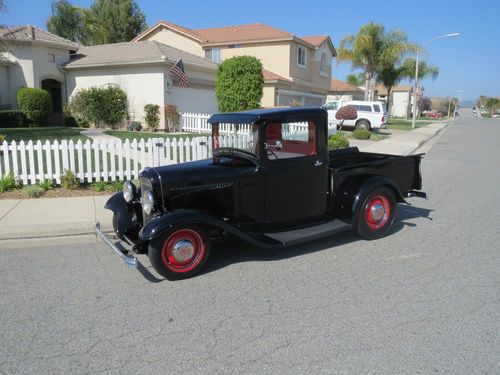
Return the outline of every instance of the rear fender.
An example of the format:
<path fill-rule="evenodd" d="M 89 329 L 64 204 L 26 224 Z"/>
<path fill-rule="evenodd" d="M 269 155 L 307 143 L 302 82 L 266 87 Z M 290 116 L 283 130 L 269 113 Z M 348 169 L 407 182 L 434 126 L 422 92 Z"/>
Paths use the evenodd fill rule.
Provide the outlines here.
<path fill-rule="evenodd" d="M 167 213 L 152 220 L 146 225 L 142 229 L 139 234 L 141 242 L 149 241 L 162 235 L 175 226 L 188 225 L 194 224 L 197 225 L 206 225 L 219 228 L 238 237 L 243 240 L 256 246 L 268 248 L 281 247 L 280 243 L 264 238 L 259 238 L 241 230 L 240 228 L 222 219 L 204 211 L 183 209 Z"/>
<path fill-rule="evenodd" d="M 357 216 L 356 212 L 357 213 L 361 206 L 365 197 L 374 189 L 378 187 L 385 186 L 389 187 L 394 193 L 397 202 L 409 204 L 404 198 L 397 185 L 394 181 L 384 176 L 376 176 L 368 179 L 363 182 L 359 187 L 354 195 L 351 207 L 351 211 L 353 215 L 353 226 L 356 225 L 355 221 Z"/>

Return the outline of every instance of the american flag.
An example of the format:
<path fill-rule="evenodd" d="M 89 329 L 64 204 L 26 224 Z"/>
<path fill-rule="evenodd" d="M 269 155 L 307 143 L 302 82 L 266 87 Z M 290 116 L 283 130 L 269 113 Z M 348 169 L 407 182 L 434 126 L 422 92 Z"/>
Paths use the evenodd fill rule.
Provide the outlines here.
<path fill-rule="evenodd" d="M 182 59 L 179 59 L 169 71 L 169 73 L 173 75 L 179 79 L 178 86 L 184 88 L 189 87 L 189 82 L 184 72 L 184 68 L 183 64 Z"/>

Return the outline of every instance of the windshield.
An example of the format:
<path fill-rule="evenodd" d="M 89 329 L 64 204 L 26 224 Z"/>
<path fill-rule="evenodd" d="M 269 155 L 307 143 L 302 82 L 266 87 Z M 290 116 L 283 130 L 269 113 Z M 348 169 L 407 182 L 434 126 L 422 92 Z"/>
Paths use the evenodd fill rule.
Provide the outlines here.
<path fill-rule="evenodd" d="M 219 150 L 222 152 L 227 151 L 229 154 L 239 150 L 243 154 L 250 154 L 257 158 L 258 152 L 258 132 L 259 128 L 257 125 L 247 124 L 212 124 L 212 148 L 214 151 Z M 233 152 L 229 152 L 231 148 Z"/>

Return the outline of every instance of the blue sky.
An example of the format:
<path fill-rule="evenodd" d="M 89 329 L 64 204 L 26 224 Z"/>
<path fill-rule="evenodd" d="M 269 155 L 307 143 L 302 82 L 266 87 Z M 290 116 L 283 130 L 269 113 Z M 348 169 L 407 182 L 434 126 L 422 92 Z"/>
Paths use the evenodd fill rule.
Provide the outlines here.
<path fill-rule="evenodd" d="M 310 2 L 257 0 L 242 3 L 232 0 L 195 1 L 191 0 L 169 1 L 139 0 L 138 4 L 147 17 L 147 24 L 151 25 L 162 19 L 190 28 L 202 28 L 262 22 L 300 36 L 328 34 L 336 47 L 344 35 L 356 33 L 360 26 L 372 21 L 383 23 L 387 29 L 397 28 L 406 32 L 412 41 L 422 43 L 435 36 L 459 31 L 460 36 L 436 41 L 427 46 L 428 62 L 440 67 L 440 75 L 434 82 L 429 79 L 422 82 L 427 96 L 453 96 L 471 100 L 482 94 L 490 96 L 500 96 L 500 2 L 496 0 L 467 2 L 441 0 L 412 2 L 401 0 L 377 1 L 327 1 L 319 0 Z M 7 12 L 0 15 L 0 24 L 14 25 L 31 24 L 45 28 L 45 20 L 50 14 L 51 0 L 6 0 Z M 350 63 L 338 65 L 334 61 L 333 76 L 342 80 L 351 72 Z M 73 5 L 90 6 L 92 0 L 72 0 Z"/>

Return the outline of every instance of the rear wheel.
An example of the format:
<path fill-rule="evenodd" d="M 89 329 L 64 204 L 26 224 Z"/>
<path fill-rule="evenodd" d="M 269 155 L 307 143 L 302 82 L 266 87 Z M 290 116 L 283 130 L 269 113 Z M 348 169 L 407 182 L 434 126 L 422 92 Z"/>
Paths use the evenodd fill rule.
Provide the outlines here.
<path fill-rule="evenodd" d="M 159 237 L 152 240 L 149 245 L 148 255 L 155 270 L 164 277 L 169 280 L 176 280 L 190 277 L 197 273 L 205 264 L 210 252 L 210 241 L 202 228 L 194 225 L 190 226 L 175 227 Z"/>
<path fill-rule="evenodd" d="M 389 188 L 385 186 L 381 186 L 371 191 L 364 199 L 362 204 L 358 210 L 357 215 L 357 224 L 356 226 L 358 234 L 364 239 L 371 240 L 383 237 L 386 235 L 392 226 L 395 215 L 395 208 L 396 202 L 394 192 Z"/>
<path fill-rule="evenodd" d="M 366 130 L 370 130 L 370 126 L 369 122 L 365 121 L 366 120 L 362 120 L 358 122 L 357 121 L 355 129 L 359 129 Z"/>

